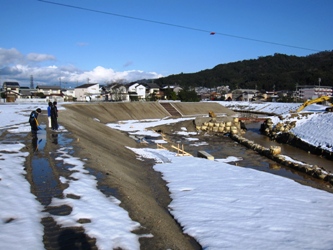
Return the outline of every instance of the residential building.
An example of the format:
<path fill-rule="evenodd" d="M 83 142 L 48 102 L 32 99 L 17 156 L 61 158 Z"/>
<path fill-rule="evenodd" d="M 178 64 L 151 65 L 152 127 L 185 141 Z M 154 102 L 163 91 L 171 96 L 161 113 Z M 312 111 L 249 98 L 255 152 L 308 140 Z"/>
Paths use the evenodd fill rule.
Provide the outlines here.
<path fill-rule="evenodd" d="M 36 92 L 31 92 L 33 95 L 41 98 L 45 98 L 47 102 L 52 101 L 52 102 L 55 101 L 59 102 L 64 100 L 63 96 L 64 96 L 60 87 L 61 86 L 51 85 L 40 85 L 36 86 Z"/>
<path fill-rule="evenodd" d="M 78 102 L 79 101 L 90 101 L 98 99 L 100 99 L 100 91 L 99 84 L 97 83 L 90 83 L 92 84 L 87 83 L 89 84 L 84 84 L 79 86 L 75 88 L 74 93 L 74 95 Z"/>
<path fill-rule="evenodd" d="M 250 101 L 254 99 L 255 99 L 256 96 L 260 94 L 260 91 L 259 91 L 255 89 L 237 89 L 232 91 L 232 100 L 237 101 Z"/>
<path fill-rule="evenodd" d="M 165 90 L 169 89 L 176 93 L 178 96 L 178 93 L 183 89 L 181 87 L 177 86 L 168 86 L 170 85 L 163 87 L 163 90 Z"/>
<path fill-rule="evenodd" d="M 297 85 L 296 88 L 295 97 L 304 101 L 309 99 L 313 99 L 317 98 L 321 96 L 333 96 L 333 90 L 332 86 L 328 86 L 312 85 Z"/>
<path fill-rule="evenodd" d="M 3 95 L 1 96 L 4 96 L 7 102 L 15 102 L 16 99 L 19 98 L 20 94 L 20 86 L 18 82 L 11 82 L 7 81 L 3 83 L 2 91 Z"/>
<path fill-rule="evenodd" d="M 126 86 L 122 84 L 116 83 L 114 83 L 106 87 L 106 91 L 108 94 L 106 100 L 113 101 L 129 101 L 129 97 Z"/>
<path fill-rule="evenodd" d="M 64 100 L 69 101 L 74 100 L 75 96 L 75 89 L 70 88 L 68 89 L 62 89 L 62 92 L 64 96 Z"/>
<path fill-rule="evenodd" d="M 139 100 L 145 100 L 146 96 L 146 87 L 141 84 L 137 83 L 135 83 L 133 84 L 128 86 L 128 91 L 129 95 L 132 100 L 137 98 Z"/>
<path fill-rule="evenodd" d="M 62 95 L 61 88 L 59 86 L 51 85 L 40 85 L 36 86 L 37 93 L 41 93 L 45 95 L 47 97 L 57 96 L 61 96 Z"/>
<path fill-rule="evenodd" d="M 146 96 L 151 98 L 154 97 L 157 99 L 161 99 L 162 97 L 162 92 L 160 90 L 160 86 L 155 83 L 151 82 L 149 83 L 145 83 L 144 85 L 146 88 Z"/>
<path fill-rule="evenodd" d="M 23 99 L 30 99 L 34 96 L 35 96 L 37 91 L 35 90 L 37 89 L 31 89 L 28 87 L 21 86 L 20 89 L 20 98 Z"/>

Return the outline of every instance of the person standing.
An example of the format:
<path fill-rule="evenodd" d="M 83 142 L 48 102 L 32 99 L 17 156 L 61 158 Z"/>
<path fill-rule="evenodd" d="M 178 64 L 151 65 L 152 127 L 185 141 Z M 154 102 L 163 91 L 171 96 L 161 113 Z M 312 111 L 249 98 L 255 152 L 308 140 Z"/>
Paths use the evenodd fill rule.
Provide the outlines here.
<path fill-rule="evenodd" d="M 32 111 L 29 118 L 29 122 L 31 127 L 31 131 L 33 136 L 37 136 L 37 131 L 42 129 L 40 127 L 37 119 L 39 114 L 41 113 L 41 109 L 39 108 L 35 109 L 37 110 Z"/>
<path fill-rule="evenodd" d="M 47 110 L 48 114 L 48 127 L 51 128 L 52 128 L 51 117 L 52 102 L 50 102 L 49 101 Z"/>
<path fill-rule="evenodd" d="M 53 105 L 51 109 L 51 120 L 52 130 L 58 130 L 58 115 L 57 102 L 55 101 L 54 100 Z"/>

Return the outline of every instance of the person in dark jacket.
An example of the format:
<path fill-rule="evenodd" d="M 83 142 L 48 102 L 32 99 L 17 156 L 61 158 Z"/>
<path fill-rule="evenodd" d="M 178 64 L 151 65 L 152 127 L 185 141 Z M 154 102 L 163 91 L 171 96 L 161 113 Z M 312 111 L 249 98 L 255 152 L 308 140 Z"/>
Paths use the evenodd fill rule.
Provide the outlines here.
<path fill-rule="evenodd" d="M 58 115 L 57 102 L 55 101 L 54 100 L 53 105 L 51 108 L 51 120 L 52 130 L 58 130 Z"/>
<path fill-rule="evenodd" d="M 37 108 L 37 109 L 31 112 L 29 119 L 29 121 L 31 128 L 32 135 L 35 136 L 37 135 L 37 131 L 41 129 L 40 127 L 37 119 L 39 114 L 41 113 L 41 109 L 39 108 Z"/>

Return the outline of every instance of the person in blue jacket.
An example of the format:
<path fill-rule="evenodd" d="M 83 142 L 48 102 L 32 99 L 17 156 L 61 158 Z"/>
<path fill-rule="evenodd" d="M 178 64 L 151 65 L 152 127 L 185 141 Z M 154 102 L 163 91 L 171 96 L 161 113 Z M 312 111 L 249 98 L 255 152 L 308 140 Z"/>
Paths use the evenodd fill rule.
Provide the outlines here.
<path fill-rule="evenodd" d="M 51 118 L 51 110 L 53 105 L 51 101 L 50 103 L 49 101 L 47 110 L 48 114 L 48 127 L 51 128 L 52 127 Z"/>
<path fill-rule="evenodd" d="M 32 135 L 35 136 L 37 135 L 37 131 L 42 129 L 40 128 L 42 127 L 40 127 L 37 119 L 39 114 L 41 113 L 41 109 L 39 108 L 37 108 L 37 109 L 31 112 L 29 119 L 29 121 L 31 128 Z"/>

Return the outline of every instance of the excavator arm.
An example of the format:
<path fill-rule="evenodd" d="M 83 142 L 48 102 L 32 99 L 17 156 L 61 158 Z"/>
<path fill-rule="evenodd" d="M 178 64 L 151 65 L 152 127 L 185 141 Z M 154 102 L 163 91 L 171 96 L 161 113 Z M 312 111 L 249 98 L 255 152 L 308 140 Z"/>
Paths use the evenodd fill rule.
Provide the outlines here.
<path fill-rule="evenodd" d="M 312 100 L 308 100 L 303 103 L 297 110 L 296 112 L 298 112 L 302 111 L 305 107 L 314 103 L 325 102 L 323 101 L 328 101 L 332 98 L 329 96 L 322 96 L 320 97 Z M 332 103 L 331 106 L 333 105 Z"/>

